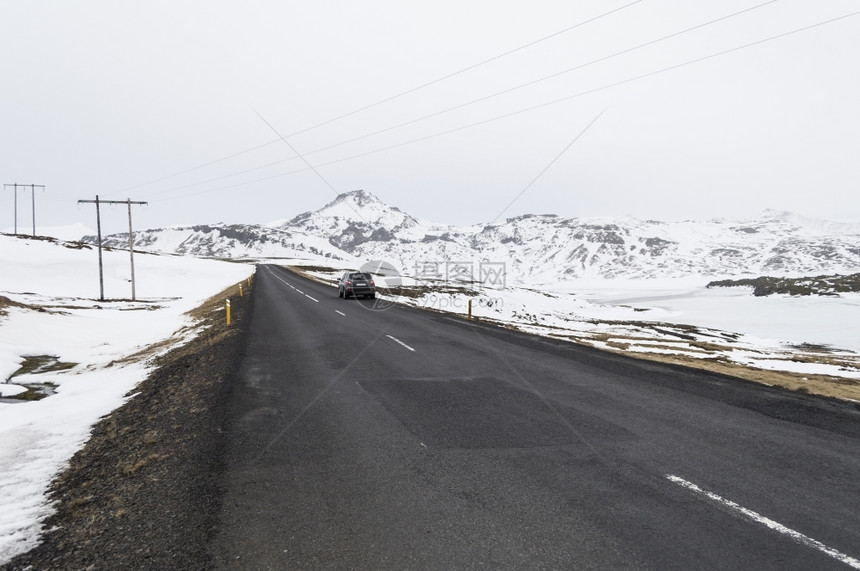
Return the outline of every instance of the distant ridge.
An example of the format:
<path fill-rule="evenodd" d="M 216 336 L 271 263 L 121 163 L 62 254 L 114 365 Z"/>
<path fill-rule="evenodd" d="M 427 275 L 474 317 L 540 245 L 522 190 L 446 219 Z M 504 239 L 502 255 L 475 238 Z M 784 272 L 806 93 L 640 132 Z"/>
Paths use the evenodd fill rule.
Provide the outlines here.
<path fill-rule="evenodd" d="M 825 274 L 850 274 L 860 271 L 860 224 L 833 222 L 803 217 L 794 213 L 768 210 L 751 219 L 669 222 L 623 218 L 565 218 L 551 214 L 517 216 L 494 224 L 460 227 L 421 221 L 386 203 L 364 189 L 343 193 L 317 211 L 305 212 L 277 226 L 224 224 L 200 225 L 145 230 L 135 233 L 135 248 L 166 253 L 227 258 L 292 257 L 335 260 L 349 265 L 372 259 L 386 260 L 407 272 L 426 262 L 467 262 L 492 261 L 506 264 L 508 276 L 514 281 L 548 283 L 577 278 L 624 278 L 631 279 L 699 276 L 710 279 L 766 275 L 797 276 Z M 104 243 L 121 249 L 128 242 L 127 234 L 108 235 Z M 94 242 L 92 235 L 83 241 Z"/>

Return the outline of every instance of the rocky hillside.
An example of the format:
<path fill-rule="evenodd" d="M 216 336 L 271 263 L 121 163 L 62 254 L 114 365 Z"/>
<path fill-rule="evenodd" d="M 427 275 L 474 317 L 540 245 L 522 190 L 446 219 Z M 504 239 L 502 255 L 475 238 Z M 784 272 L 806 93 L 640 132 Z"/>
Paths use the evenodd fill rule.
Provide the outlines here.
<path fill-rule="evenodd" d="M 548 283 L 571 278 L 647 278 L 701 276 L 720 278 L 768 275 L 791 276 L 855 273 L 860 270 L 860 225 L 842 224 L 803 218 L 788 212 L 766 211 L 754 219 L 666 222 L 649 220 L 564 218 L 554 215 L 526 215 L 491 224 L 461 227 L 424 222 L 386 204 L 368 192 L 360 190 L 342 194 L 321 209 L 305 213 L 276 226 L 230 225 L 219 224 L 147 230 L 135 234 L 135 247 L 153 251 L 228 258 L 279 257 L 325 258 L 355 265 L 369 259 L 386 260 L 410 274 L 422 266 L 457 262 L 474 265 L 483 262 L 504 263 L 510 281 Z M 127 242 L 127 235 L 109 235 L 105 242 L 121 249 Z"/>
<path fill-rule="evenodd" d="M 306 257 L 320 257 L 340 260 L 351 257 L 332 247 L 325 238 L 258 225 L 214 224 L 206 225 L 183 226 L 136 231 L 134 235 L 135 249 L 164 253 L 222 258 Z M 128 233 L 119 233 L 103 237 L 103 245 L 120 249 L 128 249 Z M 97 244 L 97 236 L 89 235 L 82 238 L 83 243 Z"/>
<path fill-rule="evenodd" d="M 706 287 L 753 287 L 753 295 L 759 297 L 777 294 L 786 294 L 794 296 L 807 296 L 811 295 L 828 296 L 837 296 L 843 293 L 860 292 L 860 273 L 849 275 L 823 276 L 796 278 L 778 278 L 767 276 L 755 278 L 732 280 L 721 280 L 710 282 Z"/>

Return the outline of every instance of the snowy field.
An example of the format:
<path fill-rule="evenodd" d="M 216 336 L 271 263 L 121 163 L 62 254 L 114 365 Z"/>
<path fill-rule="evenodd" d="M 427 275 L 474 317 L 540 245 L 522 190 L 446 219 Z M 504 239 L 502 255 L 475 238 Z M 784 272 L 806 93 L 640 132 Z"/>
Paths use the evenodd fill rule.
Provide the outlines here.
<path fill-rule="evenodd" d="M 706 288 L 702 280 L 679 279 L 675 280 L 656 280 L 579 282 L 569 291 L 591 302 L 602 305 L 625 305 L 636 308 L 648 308 L 648 319 L 682 322 L 728 331 L 742 332 L 752 336 L 794 344 L 809 343 L 860 353 L 860 294 L 844 294 L 840 297 L 775 295 L 764 297 L 752 296 L 752 288 L 743 287 L 723 288 Z"/>
<path fill-rule="evenodd" d="M 27 386 L 44 388 L 54 394 L 40 400 L 28 401 L 0 398 L 0 496 L 4 507 L 0 512 L 0 564 L 36 545 L 40 522 L 52 512 L 45 496 L 51 481 L 88 438 L 93 423 L 122 404 L 136 385 L 147 377 L 153 352 L 137 359 L 132 356 L 167 338 L 172 342 L 158 350 L 163 352 L 195 335 L 195 323 L 185 313 L 232 284 L 245 280 L 255 269 L 250 265 L 178 257 L 135 254 L 136 301 L 99 301 L 98 258 L 96 249 L 72 249 L 60 243 L 0 235 L 0 390 L 1 398 L 27 392 Z M 104 253 L 105 299 L 131 299 L 129 253 L 117 251 Z M 28 359 L 41 365 L 27 374 L 14 375 Z"/>

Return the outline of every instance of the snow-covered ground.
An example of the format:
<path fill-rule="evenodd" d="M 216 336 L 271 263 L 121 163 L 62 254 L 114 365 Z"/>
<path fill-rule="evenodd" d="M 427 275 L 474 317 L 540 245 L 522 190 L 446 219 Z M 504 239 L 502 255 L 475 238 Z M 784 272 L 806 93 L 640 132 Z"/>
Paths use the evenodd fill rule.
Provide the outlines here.
<path fill-rule="evenodd" d="M 706 288 L 702 280 L 681 279 L 677 280 L 625 280 L 581 281 L 568 288 L 571 293 L 597 304 L 626 305 L 636 308 L 648 308 L 648 313 L 639 317 L 692 324 L 728 331 L 740 332 L 762 338 L 797 344 L 805 343 L 823 345 L 860 354 L 860 294 L 844 294 L 838 297 L 773 295 L 765 297 L 752 296 L 752 288 L 743 287 L 721 288 Z"/>
<path fill-rule="evenodd" d="M 51 480 L 88 438 L 93 424 L 123 403 L 137 384 L 146 378 L 150 366 L 147 359 L 125 359 L 164 339 L 172 339 L 175 344 L 192 337 L 196 326 L 185 313 L 232 284 L 245 280 L 254 270 L 253 266 L 183 257 L 135 254 L 136 301 L 99 301 L 98 259 L 96 249 L 74 249 L 62 243 L 0 235 L 0 295 L 14 302 L 12 306 L 0 299 L 0 397 L 11 396 L 26 391 L 25 385 L 39 385 L 52 388 L 55 394 L 38 401 L 18 401 L 0 398 L 0 495 L 3 505 L 0 515 L 0 564 L 36 545 L 40 523 L 52 510 L 45 496 Z M 109 299 L 131 298 L 129 252 L 104 252 L 105 297 Z M 55 357 L 43 360 L 47 366 L 54 362 L 66 363 L 72 368 L 13 376 L 27 357 Z"/>
<path fill-rule="evenodd" d="M 77 241 L 83 236 L 96 234 L 96 230 L 80 223 L 77 223 L 66 226 L 54 226 L 48 227 L 36 226 L 36 232 L 37 236 L 50 236 L 61 240 L 72 241 Z M 32 227 L 28 226 L 18 226 L 18 234 L 25 235 L 30 235 L 32 231 Z M 8 227 L 0 231 L 1 233 L 14 234 L 14 227 Z"/>

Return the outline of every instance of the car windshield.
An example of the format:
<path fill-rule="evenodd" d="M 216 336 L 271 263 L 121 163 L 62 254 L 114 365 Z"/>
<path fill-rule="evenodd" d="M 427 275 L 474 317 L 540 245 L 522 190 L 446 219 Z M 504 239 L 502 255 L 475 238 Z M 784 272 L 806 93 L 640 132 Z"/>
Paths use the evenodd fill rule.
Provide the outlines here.
<path fill-rule="evenodd" d="M 356 280 L 368 280 L 368 281 L 372 279 L 369 273 L 352 273 L 354 274 L 350 274 L 349 279 Z"/>

